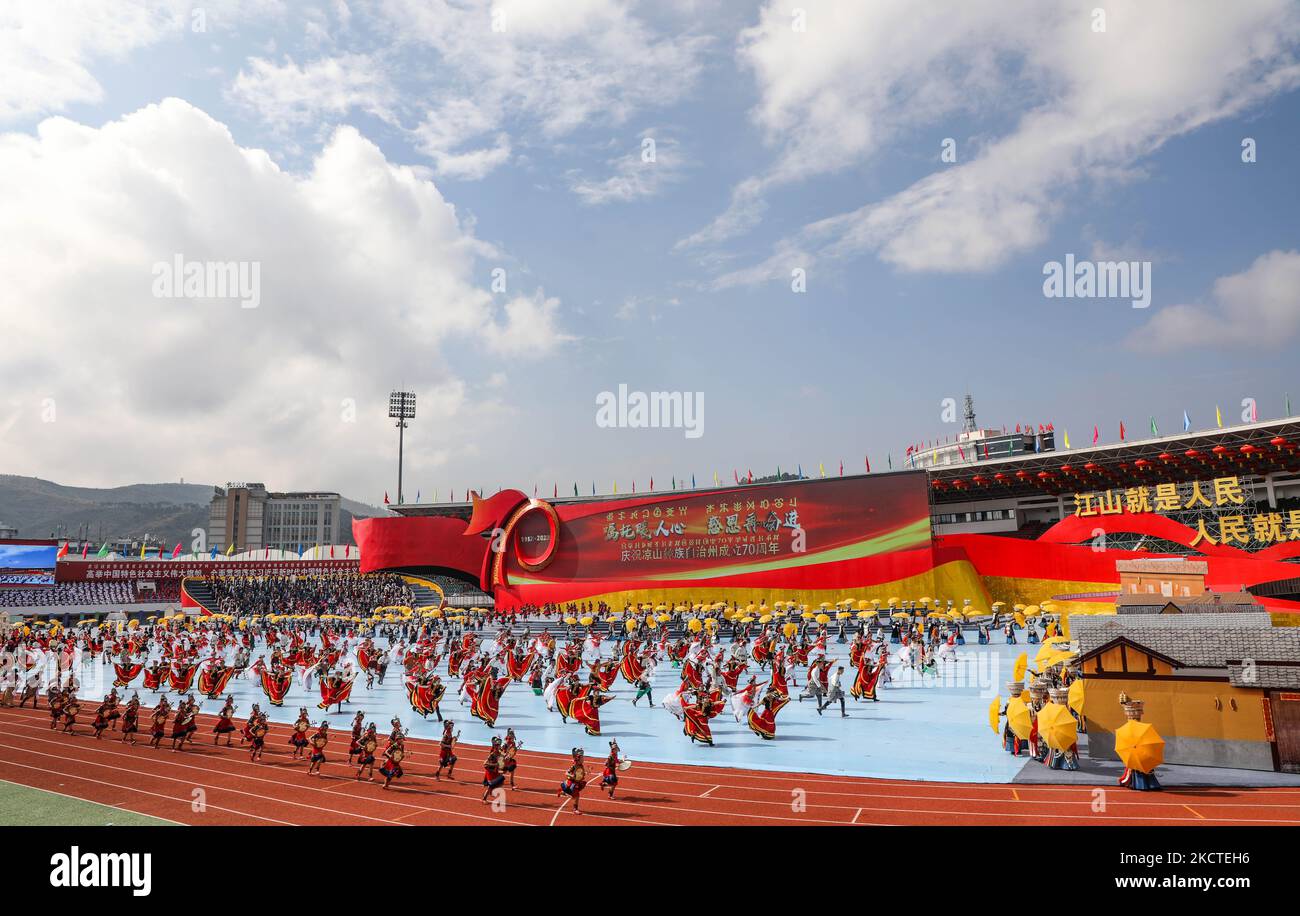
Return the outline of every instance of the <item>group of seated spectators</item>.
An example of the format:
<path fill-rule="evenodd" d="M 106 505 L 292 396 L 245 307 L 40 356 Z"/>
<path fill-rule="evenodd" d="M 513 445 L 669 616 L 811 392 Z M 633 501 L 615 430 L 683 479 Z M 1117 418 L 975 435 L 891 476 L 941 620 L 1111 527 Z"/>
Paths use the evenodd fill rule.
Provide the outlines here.
<path fill-rule="evenodd" d="M 262 614 L 322 614 L 365 615 L 379 607 L 394 606 L 413 606 L 415 594 L 402 577 L 394 574 L 362 574 L 350 572 L 308 576 L 219 576 L 208 579 L 219 613 L 235 615 Z"/>
<path fill-rule="evenodd" d="M 0 588 L 0 607 L 65 606 L 128 604 L 138 601 L 132 581 L 86 581 L 27 588 Z M 144 600 L 166 600 L 147 597 Z"/>

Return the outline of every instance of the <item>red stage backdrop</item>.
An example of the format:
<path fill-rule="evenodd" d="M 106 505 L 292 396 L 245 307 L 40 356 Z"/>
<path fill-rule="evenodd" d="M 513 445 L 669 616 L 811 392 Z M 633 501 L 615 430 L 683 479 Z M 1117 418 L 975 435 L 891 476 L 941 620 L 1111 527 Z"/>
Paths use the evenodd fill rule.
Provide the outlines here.
<path fill-rule="evenodd" d="M 417 517 L 359 519 L 353 523 L 365 570 L 420 567 L 472 574 L 505 607 L 526 603 L 600 598 L 611 601 L 714 600 L 781 593 L 793 600 L 825 599 L 833 589 L 836 597 L 877 595 L 905 578 L 926 575 L 933 565 L 927 480 L 924 471 L 785 482 L 554 505 L 513 490 L 477 502 L 469 525 L 456 519 Z"/>

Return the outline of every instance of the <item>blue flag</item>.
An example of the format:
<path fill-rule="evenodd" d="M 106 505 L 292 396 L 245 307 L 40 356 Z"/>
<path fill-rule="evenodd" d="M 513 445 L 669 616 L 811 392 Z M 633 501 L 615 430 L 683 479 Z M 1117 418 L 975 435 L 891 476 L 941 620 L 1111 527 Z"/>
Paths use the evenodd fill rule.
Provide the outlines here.
<path fill-rule="evenodd" d="M 1184 432 L 1190 431 L 1190 419 L 1187 411 L 1184 410 L 1183 422 L 1183 426 Z"/>
<path fill-rule="evenodd" d="M 692 489 L 696 488 L 695 476 L 696 475 L 692 474 Z"/>

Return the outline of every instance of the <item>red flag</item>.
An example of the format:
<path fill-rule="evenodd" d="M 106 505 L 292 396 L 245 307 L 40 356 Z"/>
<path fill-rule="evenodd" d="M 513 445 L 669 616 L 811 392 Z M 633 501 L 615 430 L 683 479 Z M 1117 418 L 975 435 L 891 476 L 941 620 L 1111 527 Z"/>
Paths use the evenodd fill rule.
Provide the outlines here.
<path fill-rule="evenodd" d="M 1094 425 L 1094 434 L 1091 442 L 1095 445 L 1099 442 L 1099 427 Z"/>
<path fill-rule="evenodd" d="M 839 476 L 843 476 L 844 467 L 842 458 L 839 467 Z"/>
<path fill-rule="evenodd" d="M 558 484 L 553 482 L 553 499 L 558 498 Z"/>
<path fill-rule="evenodd" d="M 329 556 L 332 560 L 334 557 L 334 546 L 332 543 L 330 546 L 329 552 Z"/>
<path fill-rule="evenodd" d="M 650 479 L 648 492 L 653 492 L 654 488 L 653 476 Z"/>
<path fill-rule="evenodd" d="M 989 454 L 988 445 L 986 441 L 983 445 L 984 458 L 987 459 L 989 458 Z"/>
<path fill-rule="evenodd" d="M 753 482 L 753 478 L 752 469 L 748 470 L 748 475 L 747 482 L 751 483 Z"/>
<path fill-rule="evenodd" d="M 264 551 L 264 559 L 270 558 L 269 557 L 269 546 L 267 546 Z"/>
<path fill-rule="evenodd" d="M 89 541 L 83 544 L 82 558 L 86 560 L 88 553 L 88 549 Z"/>
<path fill-rule="evenodd" d="M 864 459 L 867 473 L 870 473 L 870 469 L 869 456 L 864 456 Z"/>
<path fill-rule="evenodd" d="M 1125 427 L 1123 421 L 1120 421 L 1119 428 L 1119 433 L 1120 441 L 1124 441 L 1125 437 Z"/>
<path fill-rule="evenodd" d="M 384 497 L 383 501 L 385 505 L 389 505 L 390 504 L 389 497 L 387 493 L 387 491 L 385 491 Z"/>
<path fill-rule="evenodd" d="M 1021 427 L 1019 423 L 1017 423 L 1015 429 L 1016 434 L 1021 432 Z"/>
<path fill-rule="evenodd" d="M 165 548 L 163 544 L 160 544 L 158 550 L 158 558 L 162 560 Z"/>
<path fill-rule="evenodd" d="M 735 483 L 739 484 L 740 482 L 737 471 L 733 468 L 733 478 L 735 479 Z"/>
<path fill-rule="evenodd" d="M 967 459 L 964 453 L 964 449 L 959 445 L 958 448 L 960 457 L 963 462 Z"/>
<path fill-rule="evenodd" d="M 56 560 L 64 557 L 68 554 L 69 546 L 69 542 L 64 542 L 62 546 L 59 549 L 56 555 Z"/>
<path fill-rule="evenodd" d="M 633 481 L 632 486 L 632 493 L 635 494 L 636 492 L 636 486 L 635 481 Z"/>
<path fill-rule="evenodd" d="M 181 551 L 181 544 L 182 543 L 178 542 L 175 547 L 172 554 L 172 558 L 174 559 L 178 557 Z"/>

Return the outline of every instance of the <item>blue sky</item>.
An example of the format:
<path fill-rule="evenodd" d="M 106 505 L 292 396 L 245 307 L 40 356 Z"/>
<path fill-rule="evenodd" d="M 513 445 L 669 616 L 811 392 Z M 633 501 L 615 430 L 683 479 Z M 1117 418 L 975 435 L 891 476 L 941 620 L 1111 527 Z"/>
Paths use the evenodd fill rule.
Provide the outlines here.
<path fill-rule="evenodd" d="M 940 401 L 972 392 L 984 425 L 1052 422 L 1080 446 L 1098 423 L 1105 441 L 1127 428 L 1209 426 L 1217 403 L 1231 421 L 1253 396 L 1263 417 L 1280 415 L 1287 390 L 1300 403 L 1293 358 L 1300 333 L 1299 13 L 1292 3 L 1108 3 L 1101 31 L 1088 3 L 635 2 L 631 0 L 362 0 L 316 4 L 253 0 L 208 4 L 139 0 L 91 7 L 75 18 L 33 1 L 0 18 L 0 187 L 10 205 L 0 269 L 10 293 L 0 311 L 25 343 L 0 371 L 0 470 L 95 486 L 141 481 L 259 479 L 276 488 L 330 487 L 372 502 L 395 492 L 395 434 L 383 417 L 387 390 L 405 384 L 420 394 L 421 412 L 407 436 L 407 494 L 504 486 L 597 490 L 781 468 L 883 468 L 911 443 L 957 432 L 940 420 Z M 159 300 L 149 295 L 150 266 L 180 253 L 193 260 L 258 260 L 265 287 L 256 310 L 216 298 Z M 704 436 L 686 439 L 681 429 L 601 429 L 594 422 L 596 394 L 618 388 L 704 392 Z M 1043 264 L 1065 258 L 1151 261 L 1153 303 L 1043 297 Z M 791 292 L 792 269 L 807 270 L 807 292 Z M 956 140 L 957 162 L 939 161 L 944 138 Z M 1257 162 L 1241 162 L 1244 137 L 1256 140 Z M 640 161 L 645 138 L 656 141 L 656 162 Z M 506 291 L 491 289 L 493 269 L 505 269 Z"/>

